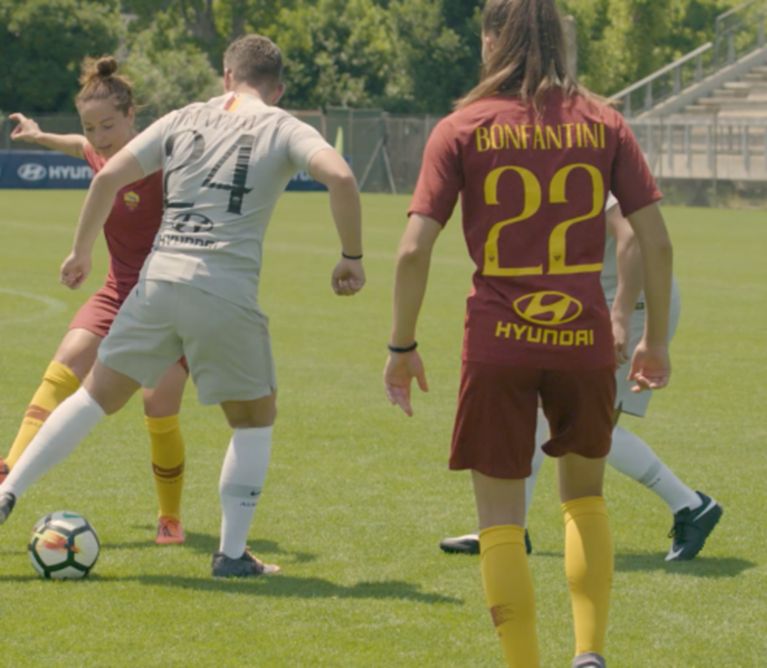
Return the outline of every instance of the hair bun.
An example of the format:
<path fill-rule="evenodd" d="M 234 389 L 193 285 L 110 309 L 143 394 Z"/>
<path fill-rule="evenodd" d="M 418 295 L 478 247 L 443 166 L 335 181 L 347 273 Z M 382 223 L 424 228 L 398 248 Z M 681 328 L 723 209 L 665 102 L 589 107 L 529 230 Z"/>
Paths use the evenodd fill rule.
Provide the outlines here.
<path fill-rule="evenodd" d="M 96 65 L 96 70 L 99 76 L 104 77 L 111 76 L 117 70 L 118 66 L 116 59 L 110 56 L 98 58 Z"/>

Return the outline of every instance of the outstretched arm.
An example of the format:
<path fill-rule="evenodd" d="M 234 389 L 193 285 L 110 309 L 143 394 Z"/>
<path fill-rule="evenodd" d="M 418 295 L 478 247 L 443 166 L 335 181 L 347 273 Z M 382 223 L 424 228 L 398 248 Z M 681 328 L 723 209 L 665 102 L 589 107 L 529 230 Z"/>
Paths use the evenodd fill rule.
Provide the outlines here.
<path fill-rule="evenodd" d="M 362 263 L 361 214 L 360 198 L 355 178 L 348 164 L 333 148 L 326 148 L 318 151 L 311 159 L 309 166 L 309 174 L 317 181 L 325 185 L 329 192 L 331 212 L 341 244 L 342 257 L 334 269 L 331 282 L 334 292 L 339 295 L 352 295 L 361 290 L 365 282 L 365 275 Z"/>
<path fill-rule="evenodd" d="M 436 220 L 416 214 L 412 214 L 400 243 L 397 256 L 395 276 L 393 322 L 390 345 L 397 348 L 408 348 L 415 343 L 416 324 L 425 293 L 430 265 L 431 254 L 442 227 Z M 392 404 L 398 405 L 409 417 L 413 414 L 410 397 L 412 379 L 416 377 L 420 390 L 429 391 L 423 364 L 416 349 L 406 353 L 390 352 L 384 371 L 384 382 L 387 395 Z"/>
<path fill-rule="evenodd" d="M 75 134 L 59 134 L 42 132 L 36 122 L 20 113 L 9 114 L 9 119 L 17 123 L 10 135 L 12 140 L 32 143 L 79 158 L 83 158 L 84 146 L 87 140 L 83 135 Z"/>
<path fill-rule="evenodd" d="M 657 204 L 650 204 L 627 217 L 635 233 L 641 249 L 644 283 L 644 290 L 647 309 L 644 335 L 633 356 L 630 377 L 637 381 L 634 391 L 663 388 L 668 383 L 671 369 L 668 353 L 668 333 L 673 254 L 672 247 L 662 215 Z"/>
<path fill-rule="evenodd" d="M 89 274 L 91 266 L 91 255 L 93 246 L 111 211 L 115 197 L 121 188 L 144 177 L 144 171 L 132 153 L 122 148 L 94 178 L 91 184 L 82 209 L 75 234 L 72 251 L 61 266 L 60 281 L 72 289 L 79 287 Z"/>

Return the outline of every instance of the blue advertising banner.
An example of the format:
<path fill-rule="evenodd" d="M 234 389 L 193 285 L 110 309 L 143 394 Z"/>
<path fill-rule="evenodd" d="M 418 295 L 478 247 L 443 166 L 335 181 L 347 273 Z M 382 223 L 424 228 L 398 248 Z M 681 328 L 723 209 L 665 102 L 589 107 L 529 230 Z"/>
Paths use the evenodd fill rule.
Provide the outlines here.
<path fill-rule="evenodd" d="M 92 169 L 82 160 L 52 151 L 20 151 L 0 150 L 0 188 L 29 189 L 84 189 L 88 187 L 93 174 Z M 311 179 L 307 174 L 302 172 L 295 176 L 287 186 L 287 190 L 306 191 L 325 190 L 324 186 Z"/>
<path fill-rule="evenodd" d="M 41 189 L 62 188 L 66 189 L 79 188 L 87 188 L 93 175 L 91 168 L 82 160 L 59 153 L 46 151 L 16 151 L 0 150 L 0 188 L 28 188 Z"/>

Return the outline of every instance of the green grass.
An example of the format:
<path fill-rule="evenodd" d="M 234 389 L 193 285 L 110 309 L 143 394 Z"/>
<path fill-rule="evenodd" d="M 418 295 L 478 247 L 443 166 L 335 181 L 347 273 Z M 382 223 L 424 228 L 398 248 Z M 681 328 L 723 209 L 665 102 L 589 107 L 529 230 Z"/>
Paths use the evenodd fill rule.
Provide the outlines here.
<path fill-rule="evenodd" d="M 384 400 L 381 377 L 389 328 L 393 254 L 405 219 L 406 197 L 365 196 L 367 288 L 353 300 L 334 297 L 328 281 L 338 252 L 324 196 L 288 194 L 281 200 L 267 238 L 262 303 L 270 318 L 281 393 L 272 464 L 251 535 L 255 552 L 284 566 L 282 576 L 253 582 L 213 581 L 209 576 L 210 554 L 217 548 L 218 516 L 217 480 L 229 432 L 218 409 L 200 407 L 190 386 L 181 416 L 188 452 L 184 513 L 188 539 L 184 547 L 157 548 L 152 544 L 155 504 L 140 403 L 134 399 L 120 414 L 102 423 L 75 453 L 28 492 L 0 533 L 0 666 L 500 666 L 500 650 L 482 600 L 477 559 L 441 555 L 436 545 L 443 535 L 471 530 L 475 521 L 468 475 L 447 472 L 446 462 L 456 394 L 464 301 L 471 278 L 458 222 L 453 221 L 438 244 L 418 336 L 432 391 L 415 397 L 416 417 L 407 419 Z M 611 665 L 630 668 L 659 665 L 689 668 L 764 666 L 767 655 L 767 559 L 764 520 L 767 427 L 764 422 L 767 314 L 767 220 L 764 213 L 668 208 L 666 214 L 675 244 L 676 270 L 683 294 L 683 317 L 673 348 L 674 373 L 671 386 L 654 398 L 647 420 L 626 420 L 684 480 L 721 500 L 726 514 L 699 558 L 689 563 L 665 564 L 670 516 L 664 504 L 651 493 L 611 470 L 606 488 L 616 547 L 616 573 L 607 652 Z M 57 284 L 57 268 L 67 251 L 83 192 L 0 192 L 0 341 L 0 451 L 6 452 L 25 407 L 75 308 L 97 287 L 105 266 L 103 253 L 85 289 L 72 293 Z M 541 652 L 544 667 L 568 666 L 572 643 L 562 557 L 562 528 L 551 463 L 545 464 L 530 517 Z M 104 549 L 93 575 L 86 581 L 56 583 L 37 578 L 24 549 L 33 522 L 46 512 L 66 508 L 84 513 L 99 530 Z"/>

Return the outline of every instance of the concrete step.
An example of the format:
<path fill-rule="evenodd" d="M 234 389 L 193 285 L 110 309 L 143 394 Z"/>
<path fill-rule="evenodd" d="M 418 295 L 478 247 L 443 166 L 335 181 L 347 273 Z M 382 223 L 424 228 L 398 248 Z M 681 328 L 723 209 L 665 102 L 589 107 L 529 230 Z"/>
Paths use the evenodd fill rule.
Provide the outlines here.
<path fill-rule="evenodd" d="M 751 71 L 756 73 L 767 74 L 767 65 L 759 65 L 761 66 L 757 66 L 753 67 Z"/>
<path fill-rule="evenodd" d="M 767 73 L 754 72 L 752 69 L 752 71 L 744 75 L 742 79 L 743 81 L 758 82 L 767 82 Z"/>
<path fill-rule="evenodd" d="M 719 107 L 733 102 L 734 98 L 728 98 L 714 97 L 712 96 L 710 97 L 701 98 L 697 103 L 708 107 Z M 744 98 L 737 98 L 740 99 L 746 99 Z"/>
<path fill-rule="evenodd" d="M 767 101 L 764 96 L 732 98 L 721 98 L 709 97 L 698 100 L 697 104 L 710 108 L 756 110 L 763 109 L 767 114 Z"/>
<path fill-rule="evenodd" d="M 712 115 L 716 113 L 716 109 L 712 109 L 711 107 L 699 104 L 693 104 L 685 107 L 685 113 L 698 116 L 705 115 Z"/>
<path fill-rule="evenodd" d="M 751 110 L 722 110 L 718 115 L 718 120 L 722 122 L 729 121 L 765 121 L 767 124 L 767 111 Z"/>
<path fill-rule="evenodd" d="M 747 96 L 754 86 L 754 83 L 746 82 L 732 81 L 724 83 L 724 88 L 716 90 L 715 94 L 719 95 L 722 90 L 728 91 L 730 95 L 741 97 Z"/>

